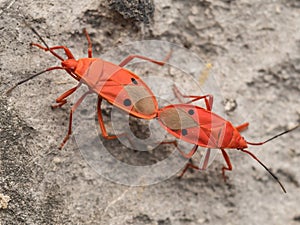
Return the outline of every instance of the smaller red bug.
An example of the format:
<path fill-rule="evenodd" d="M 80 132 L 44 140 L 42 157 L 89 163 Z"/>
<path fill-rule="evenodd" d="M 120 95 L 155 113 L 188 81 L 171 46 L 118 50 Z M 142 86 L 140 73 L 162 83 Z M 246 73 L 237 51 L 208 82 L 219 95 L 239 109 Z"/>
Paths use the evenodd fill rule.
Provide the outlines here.
<path fill-rule="evenodd" d="M 284 192 L 286 192 L 284 187 L 276 176 L 252 153 L 245 149 L 250 145 L 262 145 L 282 135 L 292 131 L 300 127 L 300 124 L 293 128 L 276 135 L 266 141 L 255 143 L 246 141 L 241 135 L 240 132 L 248 127 L 249 123 L 245 123 L 237 127 L 235 127 L 228 121 L 211 111 L 213 101 L 211 96 L 182 96 L 188 98 L 190 97 L 195 98 L 193 101 L 201 99 L 205 99 L 207 109 L 190 104 L 176 104 L 167 106 L 159 109 L 157 118 L 164 129 L 177 138 L 189 143 L 195 144 L 191 151 L 187 154 L 186 154 L 178 148 L 176 141 L 168 142 L 163 142 L 166 144 L 174 144 L 182 155 L 187 158 L 191 158 L 197 150 L 199 146 L 211 149 L 220 149 L 227 165 L 222 168 L 222 175 L 226 181 L 225 170 L 232 171 L 232 165 L 229 157 L 225 150 L 226 149 L 236 149 L 248 154 L 262 165 L 273 177 L 279 184 Z M 181 174 L 181 177 L 189 167 L 200 170 L 200 168 L 190 163 L 188 163 Z M 205 158 L 204 165 L 201 169 L 205 169 L 208 163 L 209 157 L 209 151 Z M 175 87 L 175 93 L 179 93 L 178 89 Z"/>
<path fill-rule="evenodd" d="M 83 83 L 89 87 L 89 91 L 82 95 L 73 106 L 70 111 L 69 126 L 68 132 L 60 145 L 60 149 L 62 148 L 69 138 L 72 132 L 72 117 L 74 112 L 78 107 L 87 95 L 94 93 L 98 95 L 97 113 L 98 117 L 98 121 L 102 132 L 102 136 L 107 139 L 113 139 L 117 137 L 116 135 L 108 135 L 102 117 L 101 107 L 102 99 L 106 100 L 111 104 L 125 111 L 135 117 L 149 120 L 157 116 L 158 104 L 154 95 L 148 86 L 137 75 L 123 67 L 135 58 L 137 58 L 151 62 L 161 66 L 163 66 L 169 58 L 171 54 L 171 50 L 170 52 L 163 61 L 158 61 L 139 55 L 130 55 L 126 58 L 118 65 L 112 63 L 101 59 L 92 57 L 92 44 L 89 36 L 85 29 L 84 30 L 88 43 L 88 58 L 83 58 L 76 60 L 70 50 L 64 46 L 59 46 L 49 47 L 47 44 L 35 29 L 26 24 L 39 38 L 44 45 L 45 46 L 35 43 L 31 43 L 31 46 L 35 46 L 45 51 L 49 51 L 50 53 L 61 61 L 61 66 L 52 67 L 33 75 L 28 78 L 21 81 L 7 91 L 8 93 L 18 86 L 48 71 L 57 70 L 64 70 L 76 80 L 80 83 L 64 93 L 56 99 L 57 104 L 52 106 L 52 108 L 62 107 L 67 102 L 66 98 L 76 91 Z M 62 49 L 67 57 L 66 60 L 54 51 L 60 49 Z"/>

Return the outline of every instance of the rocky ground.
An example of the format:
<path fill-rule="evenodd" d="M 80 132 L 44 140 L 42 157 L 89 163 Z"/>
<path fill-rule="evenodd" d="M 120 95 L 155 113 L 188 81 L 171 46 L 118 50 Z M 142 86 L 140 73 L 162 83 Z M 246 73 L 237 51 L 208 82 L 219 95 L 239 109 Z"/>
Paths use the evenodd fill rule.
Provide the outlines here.
<path fill-rule="evenodd" d="M 191 94 L 201 94 L 198 88 L 215 95 L 214 111 L 221 113 L 236 125 L 245 121 L 250 122 L 250 128 L 242 134 L 250 141 L 261 141 L 293 126 L 300 122 L 300 4 L 298 0 L 250 1 L 194 0 L 112 1 L 60 1 L 2 0 L 0 4 L 0 30 L 1 34 L 0 51 L 0 125 L 1 156 L 0 173 L 0 224 L 7 224 L 149 224 L 164 225 L 227 224 L 300 224 L 300 183 L 300 154 L 299 129 L 262 146 L 252 146 L 248 148 L 276 174 L 287 189 L 287 194 L 283 193 L 279 186 L 261 166 L 244 153 L 228 149 L 234 169 L 227 173 L 229 180 L 224 183 L 220 170 L 224 163 L 220 153 L 209 168 L 202 172 L 188 171 L 181 180 L 176 178 L 176 161 L 160 173 L 172 172 L 170 178 L 152 185 L 128 186 L 125 182 L 117 182 L 111 174 L 119 174 L 123 181 L 129 171 L 118 171 L 113 164 L 104 164 L 112 167 L 103 177 L 100 165 L 101 161 L 95 163 L 89 152 L 76 144 L 77 137 L 91 138 L 87 143 L 92 145 L 97 133 L 90 131 L 79 133 L 67 143 L 62 152 L 56 149 L 66 133 L 71 101 L 60 109 L 52 110 L 50 106 L 59 95 L 77 83 L 63 71 L 52 71 L 16 88 L 9 97 L 4 94 L 9 87 L 30 75 L 49 67 L 59 64 L 58 60 L 49 54 L 29 46 L 30 41 L 40 42 L 24 21 L 38 31 L 50 45 L 67 45 L 78 59 L 86 56 L 87 43 L 81 29 L 86 27 L 92 39 L 94 54 L 119 63 L 123 54 L 116 54 L 116 47 L 129 43 L 134 52 L 142 48 L 134 41 L 159 40 L 177 44 L 166 67 L 160 69 L 145 62 L 133 68 L 161 96 L 168 95 L 174 100 L 169 81 L 171 80 Z M 137 167 L 154 164 L 168 157 L 175 149 L 171 146 L 160 146 L 156 149 L 142 152 L 130 149 L 118 140 L 106 141 L 101 139 L 104 147 L 118 160 Z M 162 60 L 171 48 L 169 44 L 143 42 L 147 47 L 142 52 Z M 130 128 L 139 140 L 149 136 L 149 123 L 130 118 Z M 91 122 L 94 118 L 82 107 L 76 116 Z M 104 104 L 105 122 L 110 126 L 112 106 Z M 206 61 L 214 66 L 208 73 L 204 73 Z M 188 72 L 186 77 L 182 73 L 185 67 Z M 181 144 L 187 150 L 193 146 Z M 163 51 L 156 52 L 158 44 Z M 151 79 L 153 73 L 157 73 L 155 80 Z M 146 179 L 142 184 L 148 184 Z"/>

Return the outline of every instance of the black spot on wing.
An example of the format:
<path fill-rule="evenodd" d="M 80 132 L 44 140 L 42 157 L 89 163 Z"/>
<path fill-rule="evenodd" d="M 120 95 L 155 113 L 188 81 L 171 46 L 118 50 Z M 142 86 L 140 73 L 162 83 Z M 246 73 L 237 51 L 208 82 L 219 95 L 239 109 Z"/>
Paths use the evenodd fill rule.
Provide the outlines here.
<path fill-rule="evenodd" d="M 125 106 L 130 106 L 132 104 L 130 99 L 125 99 L 123 103 Z"/>
<path fill-rule="evenodd" d="M 138 84 L 137 80 L 136 79 L 132 77 L 131 80 L 133 84 Z"/>
<path fill-rule="evenodd" d="M 193 115 L 195 113 L 193 109 L 190 109 L 188 112 L 189 115 Z"/>

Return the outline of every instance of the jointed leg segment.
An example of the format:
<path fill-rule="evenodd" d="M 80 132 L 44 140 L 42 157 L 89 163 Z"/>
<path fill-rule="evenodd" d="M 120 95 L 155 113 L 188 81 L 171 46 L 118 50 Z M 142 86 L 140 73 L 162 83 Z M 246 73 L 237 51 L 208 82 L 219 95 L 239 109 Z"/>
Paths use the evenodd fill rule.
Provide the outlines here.
<path fill-rule="evenodd" d="M 123 60 L 119 65 L 121 67 L 125 66 L 127 64 L 135 58 L 137 58 L 145 60 L 153 63 L 162 66 L 167 62 L 170 57 L 172 53 L 172 51 L 170 51 L 163 61 L 160 61 L 154 60 L 150 58 L 144 56 L 138 55 L 130 55 Z"/>
<path fill-rule="evenodd" d="M 83 29 L 83 33 L 84 32 L 88 42 L 88 57 L 91 58 L 92 58 L 92 43 L 89 35 L 87 31 L 85 30 L 87 29 Z"/>
<path fill-rule="evenodd" d="M 182 103 L 185 103 L 183 102 L 181 100 L 181 98 L 191 98 L 193 99 L 187 102 L 186 101 L 185 104 L 189 104 L 191 103 L 199 100 L 204 99 L 206 107 L 208 111 L 211 111 L 213 106 L 213 96 L 211 95 L 198 96 L 192 95 L 184 95 L 181 93 L 176 85 L 174 85 L 173 88 L 174 93 L 176 96 L 181 102 Z"/>
<path fill-rule="evenodd" d="M 72 133 L 72 119 L 73 113 L 78 107 L 82 102 L 87 95 L 93 93 L 89 91 L 87 92 L 81 96 L 78 100 L 73 106 L 71 109 L 70 113 L 69 122 L 69 127 L 68 132 L 61 144 L 59 148 L 59 149 L 63 149 L 62 148 L 69 138 Z"/>
<path fill-rule="evenodd" d="M 222 153 L 223 156 L 227 165 L 227 167 L 225 166 L 223 166 L 222 170 L 222 174 L 225 182 L 226 182 L 226 178 L 227 179 L 225 175 L 225 170 L 227 170 L 231 171 L 232 169 L 232 165 L 230 161 L 230 159 L 228 155 L 224 149 L 221 149 Z"/>
<path fill-rule="evenodd" d="M 236 127 L 236 129 L 240 132 L 241 132 L 247 129 L 249 125 L 249 123 L 247 122 L 244 123 Z"/>
<path fill-rule="evenodd" d="M 99 123 L 101 129 L 102 135 L 104 138 L 110 140 L 115 139 L 118 137 L 115 135 L 108 135 L 107 131 L 106 130 L 102 115 L 101 107 L 102 99 L 99 95 L 98 97 L 97 108 L 98 123 Z"/>
<path fill-rule="evenodd" d="M 60 107 L 65 104 L 67 103 L 67 102 L 66 98 L 76 91 L 78 87 L 79 88 L 80 87 L 82 83 L 79 83 L 79 84 L 67 91 L 57 98 L 56 101 L 59 104 L 53 105 L 51 107 L 52 109 Z"/>
<path fill-rule="evenodd" d="M 190 163 L 187 163 L 185 167 L 179 176 L 180 179 L 183 175 L 184 175 L 187 170 L 187 169 L 191 168 L 196 170 L 200 170 L 201 169 L 197 166 L 189 162 Z"/>
<path fill-rule="evenodd" d="M 45 51 L 50 51 L 54 56 L 58 58 L 62 61 L 64 61 L 64 59 L 56 53 L 55 54 L 54 50 L 62 49 L 64 50 L 66 55 L 68 58 L 69 59 L 75 59 L 73 55 L 69 49 L 67 47 L 63 46 L 56 46 L 49 48 L 48 48 L 36 43 L 31 43 L 31 46 L 35 46 Z"/>

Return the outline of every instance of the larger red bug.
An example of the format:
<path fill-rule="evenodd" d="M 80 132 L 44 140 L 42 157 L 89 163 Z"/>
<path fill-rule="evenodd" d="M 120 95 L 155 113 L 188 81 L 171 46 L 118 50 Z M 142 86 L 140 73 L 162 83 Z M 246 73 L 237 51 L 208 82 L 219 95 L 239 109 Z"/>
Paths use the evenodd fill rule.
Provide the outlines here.
<path fill-rule="evenodd" d="M 31 43 L 32 46 L 35 46 L 45 51 L 49 51 L 50 53 L 61 61 L 61 66 L 52 67 L 33 75 L 26 79 L 19 82 L 6 92 L 9 92 L 19 85 L 27 81 L 48 71 L 57 70 L 64 70 L 75 79 L 79 82 L 77 85 L 64 93 L 56 99 L 57 104 L 51 107 L 53 108 L 60 107 L 67 102 L 66 98 L 76 91 L 82 84 L 86 84 L 89 88 L 88 92 L 82 95 L 73 106 L 70 111 L 69 126 L 68 132 L 60 146 L 61 149 L 72 134 L 72 117 L 73 113 L 88 94 L 95 93 L 98 95 L 98 102 L 97 106 L 98 110 L 97 114 L 100 127 L 104 138 L 109 139 L 113 139 L 117 137 L 116 135 L 108 135 L 102 118 L 101 105 L 102 99 L 106 100 L 110 103 L 120 108 L 133 116 L 144 119 L 151 119 L 157 116 L 158 104 L 156 99 L 149 87 L 137 75 L 123 67 L 131 61 L 132 59 L 137 58 L 148 61 L 163 66 L 170 56 L 171 52 L 167 55 L 164 61 L 158 61 L 139 55 L 130 55 L 117 65 L 101 59 L 92 57 L 92 44 L 88 33 L 84 30 L 88 43 L 88 58 L 80 58 L 77 61 L 69 49 L 64 46 L 59 46 L 49 47 L 42 37 L 38 34 L 36 30 L 29 26 L 32 31 L 36 34 L 44 45 L 45 46 L 35 43 Z M 54 51 L 60 49 L 62 49 L 67 57 L 66 60 Z"/>
<path fill-rule="evenodd" d="M 165 143 L 174 144 L 183 156 L 187 158 L 191 158 L 197 150 L 199 146 L 209 148 L 205 158 L 202 169 L 206 169 L 209 159 L 210 149 L 220 149 L 227 165 L 222 168 L 222 173 L 225 180 L 225 170 L 232 171 L 232 165 L 229 157 L 225 150 L 226 149 L 236 149 L 248 154 L 262 165 L 273 177 L 280 185 L 283 191 L 286 192 L 284 187 L 276 176 L 252 153 L 245 149 L 250 145 L 262 145 L 284 134 L 292 131 L 298 128 L 300 125 L 274 136 L 266 141 L 255 143 L 246 141 L 240 134 L 241 131 L 247 128 L 248 122 L 236 127 L 229 122 L 211 111 L 213 100 L 211 96 L 202 96 L 204 97 L 207 109 L 190 104 L 176 104 L 167 106 L 159 109 L 157 117 L 162 127 L 177 138 L 190 143 L 194 144 L 194 146 L 190 152 L 186 154 L 178 148 L 176 141 L 164 142 Z M 181 175 L 190 167 L 199 170 L 200 168 L 190 163 L 188 163 L 183 171 Z M 175 93 L 179 93 L 178 89 L 175 87 Z M 196 100 L 201 99 L 201 96 L 197 96 Z M 196 96 L 182 96 L 185 97 L 190 97 L 194 98 Z"/>

